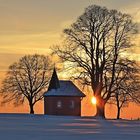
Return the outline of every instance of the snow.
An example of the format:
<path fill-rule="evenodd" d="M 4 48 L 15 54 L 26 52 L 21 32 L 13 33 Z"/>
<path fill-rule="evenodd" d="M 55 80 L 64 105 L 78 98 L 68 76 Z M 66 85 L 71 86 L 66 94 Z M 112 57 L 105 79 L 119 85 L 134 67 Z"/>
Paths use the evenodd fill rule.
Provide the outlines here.
<path fill-rule="evenodd" d="M 17 114 L 0 114 L 0 140 L 32 140 L 93 140 L 126 140 L 140 140 L 140 121 L 138 120 L 133 121 L 127 120 L 105 120 L 97 118 L 83 117 L 73 117 L 55 116 L 39 115 Z"/>

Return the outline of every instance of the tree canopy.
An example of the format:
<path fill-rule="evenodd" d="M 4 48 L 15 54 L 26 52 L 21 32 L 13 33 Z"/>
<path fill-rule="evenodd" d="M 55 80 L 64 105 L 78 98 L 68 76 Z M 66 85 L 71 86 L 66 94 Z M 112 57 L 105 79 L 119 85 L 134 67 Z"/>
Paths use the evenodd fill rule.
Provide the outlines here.
<path fill-rule="evenodd" d="M 64 29 L 64 34 L 65 40 L 63 46 L 57 46 L 53 49 L 53 53 L 56 54 L 73 69 L 75 69 L 77 74 L 74 74 L 75 78 L 80 80 L 84 84 L 91 86 L 93 93 L 97 99 L 97 116 L 105 117 L 104 110 L 105 105 L 114 93 L 117 88 L 114 87 L 123 79 L 118 78 L 119 73 L 124 72 L 128 73 L 123 69 L 126 69 L 130 66 L 125 63 L 131 61 L 128 56 L 129 52 L 129 49 L 133 46 L 131 42 L 131 38 L 137 33 L 137 28 L 130 15 L 122 13 L 116 10 L 110 10 L 106 8 L 95 5 L 91 5 L 85 9 L 84 13 L 80 16 L 78 18 L 68 29 Z M 132 62 L 137 64 L 134 61 Z"/>
<path fill-rule="evenodd" d="M 50 60 L 49 57 L 43 55 L 39 55 L 35 54 L 36 55 L 27 55 L 23 57 L 17 62 L 13 64 L 10 66 L 5 79 L 4 80 L 2 84 L 2 87 L 1 92 L 4 100 L 3 103 L 8 102 L 13 100 L 16 106 L 22 103 L 26 100 L 28 101 L 30 108 L 30 113 L 34 113 L 34 109 L 33 108 L 36 102 L 37 102 L 43 98 L 44 91 L 47 89 L 48 84 L 50 76 L 50 70 L 52 69 L 52 65 Z"/>

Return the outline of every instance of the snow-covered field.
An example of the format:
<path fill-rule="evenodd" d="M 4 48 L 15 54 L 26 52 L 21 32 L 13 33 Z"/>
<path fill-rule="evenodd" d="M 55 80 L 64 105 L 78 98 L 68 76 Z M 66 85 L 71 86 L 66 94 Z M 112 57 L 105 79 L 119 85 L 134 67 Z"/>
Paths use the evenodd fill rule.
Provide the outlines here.
<path fill-rule="evenodd" d="M 83 118 L 77 117 L 73 117 L 51 116 L 38 115 L 16 114 L 0 114 L 0 140 L 140 140 L 140 121 L 118 120 L 106 120 L 90 118 L 83 117 Z"/>

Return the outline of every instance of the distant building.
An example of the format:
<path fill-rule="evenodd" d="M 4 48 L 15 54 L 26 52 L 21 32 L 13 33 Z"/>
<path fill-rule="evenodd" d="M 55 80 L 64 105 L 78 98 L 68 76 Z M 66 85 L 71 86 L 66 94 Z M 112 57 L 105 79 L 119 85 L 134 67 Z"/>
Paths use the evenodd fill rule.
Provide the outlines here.
<path fill-rule="evenodd" d="M 52 77 L 50 81 L 50 82 L 48 90 L 44 95 L 44 114 L 53 115 L 64 115 L 77 116 L 81 116 L 81 101 L 84 96 L 85 98 L 85 94 L 80 91 L 71 81 L 59 80 L 55 69 L 54 69 Z"/>

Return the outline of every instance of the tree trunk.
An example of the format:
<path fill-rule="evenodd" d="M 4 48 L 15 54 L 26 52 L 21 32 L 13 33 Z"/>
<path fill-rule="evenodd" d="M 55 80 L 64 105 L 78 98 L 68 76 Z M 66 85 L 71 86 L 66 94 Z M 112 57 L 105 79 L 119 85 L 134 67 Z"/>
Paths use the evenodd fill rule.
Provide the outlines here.
<path fill-rule="evenodd" d="M 117 119 L 120 119 L 120 109 L 122 108 L 118 107 L 117 108 Z"/>
<path fill-rule="evenodd" d="M 116 97 L 117 107 L 117 119 L 120 119 L 120 110 L 121 108 L 119 100 L 119 95 L 120 94 L 116 93 Z"/>
<path fill-rule="evenodd" d="M 101 98 L 95 98 L 97 99 L 96 110 L 96 117 L 106 118 L 105 117 L 105 101 Z"/>
<path fill-rule="evenodd" d="M 28 104 L 30 105 L 30 114 L 34 114 L 34 108 L 32 103 Z"/>

